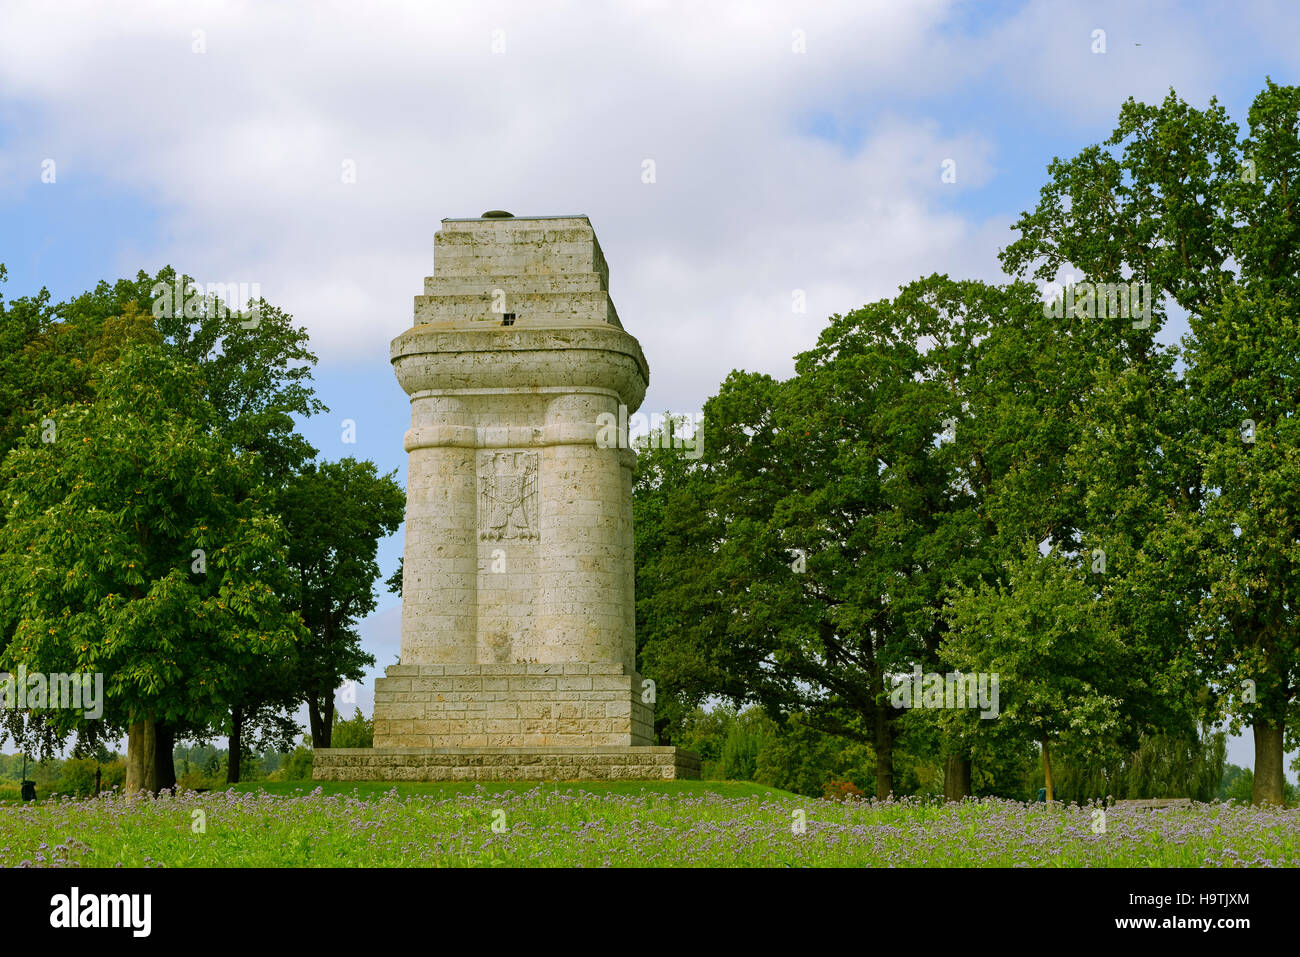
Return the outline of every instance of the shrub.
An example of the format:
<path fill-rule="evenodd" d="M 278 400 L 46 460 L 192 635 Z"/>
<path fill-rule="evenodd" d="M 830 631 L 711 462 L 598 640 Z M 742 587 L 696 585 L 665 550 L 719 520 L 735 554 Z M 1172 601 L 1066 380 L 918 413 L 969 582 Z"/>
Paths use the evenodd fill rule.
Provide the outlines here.
<path fill-rule="evenodd" d="M 739 713 L 731 724 L 722 745 L 720 759 L 720 770 L 723 777 L 729 780 L 754 780 L 760 753 L 768 739 L 773 735 L 774 724 L 760 708 L 752 707 Z"/>
<path fill-rule="evenodd" d="M 823 799 L 848 803 L 848 802 L 865 799 L 866 794 L 851 781 L 838 779 L 833 777 L 823 785 Z"/>
<path fill-rule="evenodd" d="M 312 749 L 300 744 L 293 752 L 289 754 L 280 768 L 268 775 L 267 781 L 298 781 L 311 780 L 313 763 Z"/>
<path fill-rule="evenodd" d="M 59 793 L 81 797 L 92 796 L 95 792 L 95 781 L 96 771 L 99 767 L 98 762 L 92 758 L 71 757 L 63 761 L 56 787 Z"/>
<path fill-rule="evenodd" d="M 353 718 L 344 721 L 336 711 L 331 732 L 331 748 L 373 748 L 373 721 L 365 717 L 358 707 Z"/>

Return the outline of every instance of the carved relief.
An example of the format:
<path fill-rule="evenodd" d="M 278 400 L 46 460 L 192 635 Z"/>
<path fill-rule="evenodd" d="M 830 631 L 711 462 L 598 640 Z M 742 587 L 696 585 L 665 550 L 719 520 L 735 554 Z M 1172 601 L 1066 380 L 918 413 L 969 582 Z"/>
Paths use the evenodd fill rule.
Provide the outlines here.
<path fill-rule="evenodd" d="M 480 459 L 479 536 L 480 540 L 495 540 L 512 539 L 535 540 L 539 538 L 537 518 L 539 454 L 535 452 L 503 451 L 488 454 Z"/>

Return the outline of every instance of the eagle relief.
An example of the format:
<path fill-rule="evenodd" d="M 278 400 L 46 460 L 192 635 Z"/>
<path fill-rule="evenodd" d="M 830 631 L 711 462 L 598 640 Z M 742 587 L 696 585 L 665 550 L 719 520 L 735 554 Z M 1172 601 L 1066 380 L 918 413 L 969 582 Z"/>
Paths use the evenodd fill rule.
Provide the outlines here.
<path fill-rule="evenodd" d="M 539 454 L 535 452 L 507 451 L 492 453 L 486 461 L 481 461 L 479 484 L 479 539 L 484 540 L 522 539 L 535 540 L 539 538 L 537 519 Z"/>

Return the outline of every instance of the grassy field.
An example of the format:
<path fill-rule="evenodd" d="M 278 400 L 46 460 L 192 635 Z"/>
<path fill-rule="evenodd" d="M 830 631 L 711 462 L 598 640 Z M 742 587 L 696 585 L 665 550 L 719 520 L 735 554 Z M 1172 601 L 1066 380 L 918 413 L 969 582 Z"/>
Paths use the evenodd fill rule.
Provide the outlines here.
<path fill-rule="evenodd" d="M 1220 804 L 1161 810 L 1107 809 L 1104 821 L 1088 807 L 1029 805 L 990 799 L 945 806 L 911 800 L 842 804 L 807 798 L 748 783 L 691 781 L 560 784 L 266 784 L 133 800 L 117 795 L 0 806 L 0 866 L 628 866 L 1300 866 L 1300 812 Z"/>
<path fill-rule="evenodd" d="M 358 796 L 369 799 L 378 798 L 396 792 L 399 798 L 422 796 L 445 798 L 463 795 L 566 791 L 579 790 L 589 794 L 621 794 L 626 795 L 649 794 L 673 795 L 714 794 L 729 798 L 772 796 L 796 798 L 795 794 L 745 781 L 713 781 L 682 780 L 678 781 L 591 781 L 576 783 L 490 782 L 264 782 L 237 784 L 224 789 L 250 795 L 259 791 L 282 796 L 305 796 L 319 789 L 325 795 Z"/>

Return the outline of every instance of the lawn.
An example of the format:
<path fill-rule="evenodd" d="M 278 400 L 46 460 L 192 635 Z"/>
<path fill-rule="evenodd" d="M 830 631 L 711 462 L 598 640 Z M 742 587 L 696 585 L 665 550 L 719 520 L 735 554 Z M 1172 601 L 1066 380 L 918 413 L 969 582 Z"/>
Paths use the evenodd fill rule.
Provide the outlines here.
<path fill-rule="evenodd" d="M 665 795 L 716 794 L 728 798 L 759 797 L 768 794 L 778 797 L 797 798 L 789 792 L 743 781 L 716 781 L 677 780 L 673 781 L 586 781 L 578 783 L 498 782 L 260 782 L 232 785 L 225 789 L 243 793 L 255 793 L 259 790 L 282 796 L 305 796 L 318 789 L 325 795 L 356 795 L 366 798 L 379 798 L 395 791 L 401 798 L 418 796 L 451 797 L 460 795 L 518 793 L 539 790 L 543 792 L 579 790 L 591 794 L 660 794 Z"/>
<path fill-rule="evenodd" d="M 1156 811 L 1110 808 L 1102 819 L 1089 807 L 1029 805 L 992 798 L 945 806 L 913 800 L 843 804 L 807 798 L 748 783 L 683 781 L 562 784 L 507 783 L 305 784 L 293 783 L 242 785 L 218 792 L 130 800 L 114 793 L 91 799 L 0 805 L 0 866 L 630 866 L 1300 866 L 1300 811 L 1208 803 Z"/>

